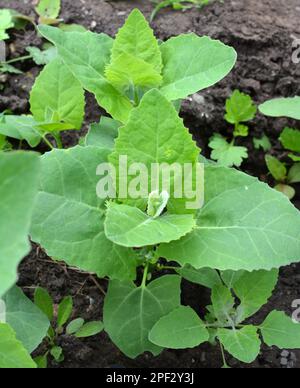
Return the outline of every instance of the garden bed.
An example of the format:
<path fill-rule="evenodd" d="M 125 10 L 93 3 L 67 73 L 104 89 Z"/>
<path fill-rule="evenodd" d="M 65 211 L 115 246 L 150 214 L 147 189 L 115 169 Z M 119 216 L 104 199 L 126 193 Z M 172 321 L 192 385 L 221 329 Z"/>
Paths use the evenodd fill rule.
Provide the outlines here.
<path fill-rule="evenodd" d="M 217 2 L 198 11 L 175 12 L 170 10 L 162 10 L 152 24 L 157 37 L 163 40 L 180 33 L 194 32 L 200 35 L 208 35 L 234 47 L 238 54 L 238 63 L 230 75 L 216 86 L 200 93 L 204 98 L 204 105 L 196 98 L 187 99 L 183 104 L 182 115 L 186 124 L 202 149 L 205 156 L 209 157 L 208 140 L 215 131 L 226 135 L 229 128 L 224 119 L 224 103 L 234 89 L 250 94 L 257 103 L 279 96 L 300 95 L 300 65 L 292 63 L 293 37 L 300 34 L 299 18 L 300 8 L 297 0 L 290 0 L 284 3 L 280 0 L 247 0 L 241 1 L 225 0 L 223 4 Z M 65 361 L 61 364 L 52 364 L 53 368 L 126 367 L 176 367 L 199 368 L 219 367 L 223 364 L 219 349 L 206 344 L 195 349 L 179 351 L 167 350 L 157 357 L 147 354 L 132 360 L 127 358 L 115 347 L 106 334 L 102 333 L 96 337 L 82 340 L 65 336 L 60 339 L 65 355 Z M 103 293 L 107 288 L 107 282 L 66 266 L 60 262 L 52 262 L 38 246 L 34 245 L 30 255 L 21 263 L 19 284 L 28 295 L 32 295 L 32 290 L 39 285 L 47 288 L 57 302 L 70 293 L 75 299 L 75 314 L 89 320 L 102 319 Z M 78 0 L 74 1 L 64 0 L 62 4 L 62 17 L 66 23 L 78 23 L 97 32 L 104 32 L 113 36 L 131 10 L 136 7 L 140 8 L 146 16 L 150 15 L 153 6 L 147 1 L 128 1 Z M 30 60 L 21 65 L 24 75 L 8 76 L 0 97 L 0 111 L 10 109 L 17 114 L 29 113 L 28 94 L 39 70 Z M 270 301 L 254 319 L 259 323 L 273 308 L 291 313 L 292 301 L 300 298 L 300 265 L 293 265 L 283 269 L 276 291 Z M 264 368 L 289 367 L 300 367 L 300 351 L 290 351 L 287 358 L 281 356 L 282 351 L 275 348 L 263 348 L 260 356 L 253 364 L 245 366 L 228 356 L 229 364 L 234 367 L 257 367 Z M 259 137 L 265 132 L 274 144 L 274 156 L 280 132 L 287 124 L 299 129 L 299 123 L 284 119 L 270 119 L 260 115 L 250 124 L 251 135 Z M 268 176 L 263 152 L 253 149 L 252 136 L 241 142 L 249 148 L 250 159 L 242 165 L 242 170 L 272 184 Z M 86 132 L 89 124 L 99 120 L 101 112 L 92 96 L 88 95 L 85 122 L 83 131 L 66 133 L 63 138 L 65 148 L 77 144 L 79 137 Z M 199 313 L 204 313 L 198 308 L 210 302 L 207 290 L 199 286 L 183 283 L 183 302 L 189 304 Z M 14 55 L 24 55 L 28 45 L 41 45 L 41 40 L 29 27 L 25 34 L 21 31 L 13 33 L 11 41 L 14 48 Z M 9 6 L 27 15 L 32 13 L 32 1 L 9 1 Z M 300 209 L 300 187 L 294 202 Z M 0 7 L 7 7 L 7 1 L 0 1 Z M 41 146 L 40 151 L 46 151 Z"/>

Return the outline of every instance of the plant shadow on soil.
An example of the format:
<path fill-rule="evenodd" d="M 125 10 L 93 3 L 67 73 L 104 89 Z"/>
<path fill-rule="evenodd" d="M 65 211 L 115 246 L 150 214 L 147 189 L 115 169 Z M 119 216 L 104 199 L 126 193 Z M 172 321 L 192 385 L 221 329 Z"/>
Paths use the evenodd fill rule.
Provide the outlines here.
<path fill-rule="evenodd" d="M 209 157 L 208 140 L 214 131 L 225 135 L 231 133 L 223 118 L 225 99 L 237 88 L 251 95 L 257 103 L 279 96 L 300 95 L 300 65 L 291 63 L 293 36 L 300 36 L 300 9 L 298 0 L 283 2 L 279 0 L 246 0 L 242 1 L 225 0 L 223 4 L 216 2 L 200 11 L 192 10 L 184 13 L 163 10 L 152 23 L 157 37 L 164 40 L 179 33 L 194 32 L 200 35 L 208 35 L 233 46 L 238 51 L 238 63 L 230 75 L 216 86 L 200 93 L 204 100 L 204 105 L 196 98 L 191 98 L 183 102 L 182 117 L 205 155 Z M 83 340 L 62 336 L 60 340 L 65 352 L 65 361 L 59 365 L 52 363 L 49 367 L 58 368 L 144 367 L 219 368 L 222 364 L 219 348 L 204 344 L 198 348 L 180 351 L 165 350 L 159 357 L 146 354 L 134 360 L 127 359 L 111 342 L 107 334 L 103 333 L 95 337 Z M 88 320 L 102 319 L 103 295 L 100 289 L 107 289 L 107 280 L 97 280 L 89 275 L 67 267 L 62 263 L 54 262 L 34 243 L 31 253 L 21 264 L 19 284 L 30 297 L 35 287 L 40 286 L 47 288 L 57 302 L 70 293 L 74 298 L 75 306 L 74 318 L 80 316 Z M 149 17 L 152 7 L 150 2 L 145 0 L 136 1 L 72 0 L 62 0 L 62 17 L 66 23 L 79 23 L 98 32 L 103 32 L 114 35 L 132 8 L 138 7 Z M 28 95 L 39 68 L 29 61 L 21 65 L 24 75 L 2 76 L 0 81 L 6 81 L 0 97 L 0 111 L 10 109 L 17 114 L 29 113 Z M 293 300 L 300 299 L 300 264 L 281 269 L 280 279 L 275 292 L 269 303 L 259 312 L 252 322 L 260 323 L 271 309 L 283 310 L 290 314 Z M 274 146 L 274 155 L 280 155 L 280 148 L 277 138 L 286 124 L 300 129 L 299 123 L 284 119 L 271 120 L 259 115 L 250 125 L 252 135 L 258 137 L 265 133 L 270 137 Z M 253 364 L 245 365 L 228 356 L 229 365 L 238 368 L 273 368 L 286 367 L 286 359 L 282 360 L 280 349 L 263 347 L 260 356 Z M 250 158 L 242 167 L 243 171 L 270 183 L 264 161 L 264 154 L 254 149 L 250 138 L 241 140 L 241 144 L 248 146 Z M 201 315 L 205 312 L 199 308 L 209 303 L 209 290 L 183 281 L 182 303 L 193 306 Z M 66 148 L 75 145 L 90 123 L 98 120 L 103 112 L 97 106 L 93 97 L 87 94 L 87 109 L 83 131 L 66 133 L 63 140 Z M 13 34 L 10 43 L 15 56 L 25 54 L 25 48 L 30 45 L 41 46 L 42 41 L 29 27 L 25 34 L 20 31 Z M 22 0 L 11 0 L 8 6 L 28 15 L 33 13 L 33 6 Z M 287 362 L 289 367 L 300 368 L 300 351 L 291 351 Z M 294 203 L 300 208 L 300 186 Z M 0 0 L 0 7 L 8 7 L 7 1 Z M 46 152 L 42 146 L 39 151 Z"/>

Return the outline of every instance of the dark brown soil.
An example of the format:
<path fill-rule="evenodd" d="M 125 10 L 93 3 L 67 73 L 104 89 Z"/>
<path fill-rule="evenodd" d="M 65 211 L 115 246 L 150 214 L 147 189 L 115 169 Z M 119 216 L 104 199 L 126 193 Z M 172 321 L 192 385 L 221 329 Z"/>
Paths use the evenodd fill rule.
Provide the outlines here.
<path fill-rule="evenodd" d="M 200 11 L 192 10 L 184 13 L 165 10 L 160 13 L 153 24 L 157 37 L 164 39 L 183 32 L 193 31 L 200 35 L 205 34 L 231 45 L 237 50 L 239 58 L 237 65 L 231 74 L 223 81 L 216 86 L 200 93 L 205 98 L 205 104 L 199 104 L 195 98 L 184 101 L 182 113 L 186 123 L 206 155 L 209 156 L 207 145 L 209 137 L 217 130 L 226 135 L 230 130 L 223 119 L 225 99 L 237 88 L 251 95 L 257 103 L 279 96 L 300 95 L 300 66 L 292 63 L 292 44 L 294 35 L 300 37 L 300 7 L 299 0 L 243 0 L 225 0 L 223 4 L 216 2 Z M 62 336 L 61 341 L 66 357 L 64 363 L 51 367 L 70 368 L 96 368 L 116 366 L 135 367 L 194 367 L 199 368 L 220 367 L 222 363 L 219 349 L 206 345 L 193 350 L 177 351 L 166 350 L 157 358 L 145 354 L 134 361 L 124 357 L 110 341 L 105 333 L 91 339 L 79 340 Z M 51 261 L 40 248 L 34 246 L 32 252 L 20 267 L 20 285 L 31 295 L 33 288 L 39 285 L 46 287 L 51 293 L 57 302 L 65 295 L 72 294 L 75 299 L 75 316 L 81 316 L 87 319 L 101 319 L 102 315 L 103 296 L 97 283 L 105 290 L 107 285 L 105 280 L 94 281 L 92 277 Z M 149 1 L 62 0 L 62 16 L 66 23 L 79 23 L 98 32 L 105 32 L 113 36 L 132 8 L 138 7 L 149 17 L 152 7 Z M 8 77 L 0 97 L 0 110 L 9 109 L 19 114 L 28 112 L 28 94 L 39 69 L 30 61 L 21 65 L 24 75 Z M 287 268 L 282 269 L 279 283 L 275 293 L 268 305 L 256 316 L 255 322 L 260 323 L 271 309 L 281 309 L 291 314 L 291 304 L 294 299 L 300 299 L 300 265 L 294 265 Z M 263 132 L 269 135 L 273 142 L 275 154 L 279 154 L 278 135 L 286 124 L 300 128 L 299 123 L 283 119 L 271 120 L 259 115 L 251 125 L 251 135 L 261 136 Z M 243 170 L 262 179 L 267 180 L 263 153 L 253 149 L 251 138 L 241 141 L 242 145 L 247 145 L 250 151 L 250 158 L 243 166 Z M 263 348 L 260 356 L 256 362 L 248 367 L 228 357 L 233 367 L 246 368 L 250 367 L 271 368 L 282 367 L 281 351 L 277 349 Z M 11 57 L 25 54 L 25 47 L 29 45 L 41 45 L 41 40 L 30 27 L 25 32 L 14 32 L 11 42 Z M 183 283 L 183 302 L 192 305 L 198 311 L 203 313 L 200 307 L 209 301 L 208 291 L 201 287 Z M 34 15 L 32 1 L 18 0 L 0 0 L 0 7 L 12 7 L 23 13 Z M 88 124 L 99 119 L 101 113 L 92 96 L 87 96 L 87 110 L 83 133 L 87 128 Z M 288 366 L 293 368 L 300 367 L 300 351 L 294 351 L 289 353 Z M 81 133 L 73 132 L 65 135 L 64 140 L 65 146 L 75 145 Z M 300 208 L 300 189 L 294 203 Z"/>

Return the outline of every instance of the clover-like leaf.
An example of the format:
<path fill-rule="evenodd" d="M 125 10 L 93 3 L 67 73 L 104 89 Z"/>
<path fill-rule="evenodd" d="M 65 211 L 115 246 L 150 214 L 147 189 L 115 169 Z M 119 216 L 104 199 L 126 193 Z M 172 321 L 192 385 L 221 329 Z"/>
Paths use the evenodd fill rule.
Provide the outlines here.
<path fill-rule="evenodd" d="M 296 152 L 300 152 L 300 131 L 292 128 L 286 127 L 281 134 L 280 139 L 281 142 L 284 148 L 288 150 Z"/>
<path fill-rule="evenodd" d="M 210 139 L 209 146 L 212 150 L 211 157 L 213 160 L 217 160 L 220 165 L 227 167 L 235 166 L 240 167 L 244 159 L 248 159 L 248 151 L 246 147 L 236 146 L 232 143 L 228 143 L 226 139 L 222 135 L 216 134 Z"/>
<path fill-rule="evenodd" d="M 229 99 L 226 100 L 226 113 L 225 118 L 229 123 L 234 124 L 238 124 L 242 122 L 246 122 L 251 120 L 256 116 L 257 109 L 252 99 L 249 95 L 242 93 L 238 90 L 235 90 Z"/>

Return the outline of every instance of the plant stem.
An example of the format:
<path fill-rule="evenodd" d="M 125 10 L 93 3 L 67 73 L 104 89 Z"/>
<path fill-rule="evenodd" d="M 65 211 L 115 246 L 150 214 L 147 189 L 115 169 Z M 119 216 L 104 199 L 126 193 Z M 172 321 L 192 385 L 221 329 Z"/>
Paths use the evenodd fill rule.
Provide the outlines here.
<path fill-rule="evenodd" d="M 223 364 L 223 368 L 229 368 L 229 365 L 227 364 L 224 350 L 222 343 L 219 341 L 221 352 L 224 366 Z"/>
<path fill-rule="evenodd" d="M 32 55 L 28 55 L 26 56 L 20 57 L 9 60 L 3 63 L 7 64 L 10 64 L 25 60 L 27 60 L 32 58 Z"/>
<path fill-rule="evenodd" d="M 45 145 L 46 143 L 51 150 L 55 149 L 54 148 L 53 146 L 47 138 L 46 136 L 47 135 L 43 136 L 43 140 L 45 143 Z"/>
<path fill-rule="evenodd" d="M 145 288 L 146 287 L 147 275 L 148 275 L 149 263 L 147 263 L 144 270 L 143 277 L 141 285 L 142 288 Z"/>
<path fill-rule="evenodd" d="M 53 134 L 53 135 L 55 139 L 57 146 L 57 148 L 62 149 L 63 147 L 63 146 L 60 134 L 56 132 L 54 133 Z"/>

